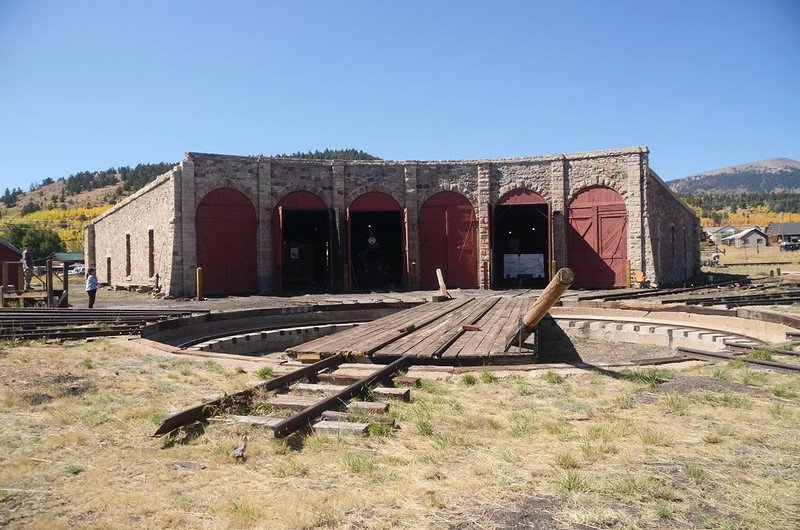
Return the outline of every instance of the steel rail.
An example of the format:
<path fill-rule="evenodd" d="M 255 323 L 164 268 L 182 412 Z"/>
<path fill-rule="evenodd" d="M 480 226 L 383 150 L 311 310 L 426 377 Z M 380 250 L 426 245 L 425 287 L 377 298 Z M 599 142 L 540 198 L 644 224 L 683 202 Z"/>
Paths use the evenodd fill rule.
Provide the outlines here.
<path fill-rule="evenodd" d="M 344 357 L 336 355 L 321 360 L 313 364 L 301 368 L 283 376 L 279 376 L 242 391 L 204 402 L 198 405 L 176 413 L 164 419 L 152 437 L 159 437 L 192 422 L 207 419 L 231 404 L 249 401 L 256 392 L 277 390 L 286 387 L 293 382 L 313 375 L 328 368 L 344 363 Z"/>
<path fill-rule="evenodd" d="M 771 292 L 764 292 L 760 290 L 749 294 L 713 295 L 715 296 L 705 295 L 693 297 L 671 299 L 670 301 L 673 302 L 687 303 L 691 302 L 709 300 L 734 300 L 756 298 L 785 295 L 786 296 L 800 294 L 800 290 L 791 290 Z"/>
<path fill-rule="evenodd" d="M 726 360 L 736 360 L 741 361 L 747 364 L 769 369 L 780 370 L 790 372 L 796 372 L 800 371 L 800 365 L 796 364 L 779 363 L 779 362 L 754 359 L 750 359 L 745 357 L 728 354 L 721 352 L 715 352 L 682 347 L 677 347 L 677 351 L 689 357 L 694 357 L 703 360 L 708 358 Z"/>
<path fill-rule="evenodd" d="M 578 296 L 577 299 L 582 301 L 587 300 L 602 300 L 606 301 L 632 299 L 681 293 L 707 289 L 713 289 L 730 286 L 736 284 L 748 283 L 750 280 L 732 280 L 728 281 L 696 286 L 667 289 L 652 288 L 617 294 L 612 293 L 608 293 L 600 295 Z"/>
<path fill-rule="evenodd" d="M 174 347 L 179 349 L 185 349 L 212 340 L 240 335 L 244 335 L 262 332 L 268 332 L 277 330 L 307 327 L 346 324 L 360 324 L 372 321 L 368 319 L 343 319 L 335 319 L 322 323 L 316 322 L 308 324 L 299 324 L 290 326 L 280 325 L 251 327 L 247 328 L 239 329 L 233 332 L 229 331 L 201 336 L 179 344 Z"/>
<path fill-rule="evenodd" d="M 371 386 L 381 380 L 389 379 L 394 374 L 400 370 L 411 360 L 407 357 L 403 356 L 373 373 L 350 385 L 341 391 L 326 398 L 281 421 L 272 427 L 275 437 L 282 438 L 302 428 L 311 426 L 311 422 L 327 410 L 340 410 L 345 407 L 348 400 L 366 390 Z"/>
<path fill-rule="evenodd" d="M 778 348 L 773 348 L 766 346 L 756 348 L 756 347 L 745 345 L 739 344 L 729 341 L 723 341 L 728 348 L 732 348 L 739 349 L 744 351 L 767 350 L 771 353 L 779 355 L 794 356 L 800 356 L 800 351 L 795 351 Z"/>

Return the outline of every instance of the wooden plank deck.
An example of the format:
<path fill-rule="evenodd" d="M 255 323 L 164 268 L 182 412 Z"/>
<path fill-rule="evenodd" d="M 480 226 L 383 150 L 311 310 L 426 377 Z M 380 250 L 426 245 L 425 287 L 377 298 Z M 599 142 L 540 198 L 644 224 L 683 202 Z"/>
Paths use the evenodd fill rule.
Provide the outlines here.
<path fill-rule="evenodd" d="M 533 302 L 535 298 L 525 297 L 496 297 L 461 298 L 422 305 L 334 334 L 286 349 L 288 354 L 329 356 L 340 353 L 370 356 L 375 359 L 390 359 L 405 356 L 418 358 L 464 360 L 501 356 L 512 357 L 516 356 L 531 357 L 535 352 L 510 348 L 508 352 L 504 351 L 506 338 L 519 324 L 520 318 Z"/>
<path fill-rule="evenodd" d="M 324 337 L 287 349 L 288 353 L 296 354 L 305 353 L 317 353 L 323 356 L 333 355 L 338 353 L 349 354 L 370 354 L 388 343 L 394 342 L 406 335 L 417 332 L 436 322 L 443 316 L 458 308 L 471 302 L 471 298 L 454 299 L 438 303 L 430 303 L 402 311 L 374 321 L 363 324 L 351 329 Z"/>

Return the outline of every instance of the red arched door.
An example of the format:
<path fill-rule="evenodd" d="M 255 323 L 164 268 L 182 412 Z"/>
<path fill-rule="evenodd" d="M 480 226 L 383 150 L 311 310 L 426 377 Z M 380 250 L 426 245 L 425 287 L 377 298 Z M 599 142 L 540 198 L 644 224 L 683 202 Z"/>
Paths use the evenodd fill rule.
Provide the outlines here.
<path fill-rule="evenodd" d="M 626 287 L 625 264 L 627 257 L 627 213 L 623 198 L 615 191 L 606 187 L 592 187 L 580 191 L 570 203 L 568 215 L 568 264 L 575 274 L 575 286 L 589 288 Z"/>
<path fill-rule="evenodd" d="M 476 219 L 473 206 L 467 198 L 456 192 L 446 191 L 435 194 L 426 200 L 419 213 L 419 232 L 421 285 L 423 289 L 437 289 L 438 281 L 435 272 L 437 268 L 441 269 L 447 286 L 455 288 L 478 288 L 476 230 Z"/>
<path fill-rule="evenodd" d="M 241 192 L 228 188 L 221 188 L 209 192 L 201 201 L 197 209 L 196 217 L 197 265 L 203 269 L 204 293 L 210 295 L 254 294 L 258 291 L 256 254 L 257 250 L 256 238 L 257 224 L 255 211 L 249 199 Z"/>

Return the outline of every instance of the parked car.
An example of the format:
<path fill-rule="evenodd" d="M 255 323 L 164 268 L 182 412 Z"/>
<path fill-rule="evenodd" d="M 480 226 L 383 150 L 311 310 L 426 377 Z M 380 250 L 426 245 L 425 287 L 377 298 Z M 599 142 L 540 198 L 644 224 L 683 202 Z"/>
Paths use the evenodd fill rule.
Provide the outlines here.
<path fill-rule="evenodd" d="M 85 267 L 80 265 L 72 265 L 68 270 L 68 274 L 73 275 L 85 275 Z"/>
<path fill-rule="evenodd" d="M 780 245 L 780 251 L 793 251 L 800 250 L 800 242 L 781 242 Z"/>

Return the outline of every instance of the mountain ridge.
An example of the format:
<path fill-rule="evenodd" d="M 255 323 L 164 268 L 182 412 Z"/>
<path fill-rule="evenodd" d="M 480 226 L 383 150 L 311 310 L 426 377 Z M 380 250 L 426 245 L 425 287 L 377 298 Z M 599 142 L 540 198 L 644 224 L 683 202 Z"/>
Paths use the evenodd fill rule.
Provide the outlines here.
<path fill-rule="evenodd" d="M 668 187 L 680 195 L 694 194 L 766 193 L 785 192 L 800 193 L 800 161 L 788 158 L 774 158 L 715 169 L 667 182 Z"/>

